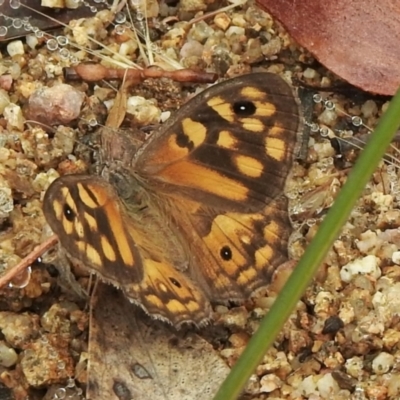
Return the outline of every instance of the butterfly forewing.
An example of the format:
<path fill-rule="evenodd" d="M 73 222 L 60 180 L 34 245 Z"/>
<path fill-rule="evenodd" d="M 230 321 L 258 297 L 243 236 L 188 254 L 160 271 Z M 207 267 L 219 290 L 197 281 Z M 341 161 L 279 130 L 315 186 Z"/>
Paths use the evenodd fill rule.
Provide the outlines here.
<path fill-rule="evenodd" d="M 139 175 L 146 179 L 147 184 L 167 193 L 173 192 L 221 209 L 259 211 L 266 203 L 279 196 L 282 192 L 297 149 L 301 122 L 298 102 L 290 86 L 277 75 L 264 73 L 257 73 L 236 78 L 210 88 L 182 107 L 178 112 L 145 146 L 136 159 L 135 168 Z"/>
<path fill-rule="evenodd" d="M 62 245 L 71 257 L 78 260 L 88 267 L 97 270 L 101 269 L 104 276 L 111 281 L 115 279 L 121 282 L 139 282 L 143 275 L 143 267 L 139 253 L 134 242 L 127 232 L 120 208 L 120 203 L 113 192 L 101 178 L 83 175 L 68 175 L 54 181 L 47 191 L 44 200 L 44 212 L 49 224 L 52 229 L 60 238 Z M 121 264 L 126 267 L 121 269 Z"/>

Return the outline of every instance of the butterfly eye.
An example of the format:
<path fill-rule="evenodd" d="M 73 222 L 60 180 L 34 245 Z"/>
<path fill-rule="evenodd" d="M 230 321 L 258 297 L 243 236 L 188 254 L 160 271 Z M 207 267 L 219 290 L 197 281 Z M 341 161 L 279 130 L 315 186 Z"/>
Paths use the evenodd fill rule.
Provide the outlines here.
<path fill-rule="evenodd" d="M 64 215 L 66 219 L 70 222 L 72 222 L 75 218 L 76 214 L 75 213 L 69 205 L 65 204 L 63 208 Z"/>
<path fill-rule="evenodd" d="M 227 261 L 231 260 L 232 256 L 232 252 L 229 246 L 223 246 L 220 251 L 220 255 L 223 260 Z"/>
<path fill-rule="evenodd" d="M 254 103 L 249 101 L 238 101 L 233 104 L 233 110 L 237 116 L 249 116 L 254 114 L 256 110 L 256 107 Z"/>

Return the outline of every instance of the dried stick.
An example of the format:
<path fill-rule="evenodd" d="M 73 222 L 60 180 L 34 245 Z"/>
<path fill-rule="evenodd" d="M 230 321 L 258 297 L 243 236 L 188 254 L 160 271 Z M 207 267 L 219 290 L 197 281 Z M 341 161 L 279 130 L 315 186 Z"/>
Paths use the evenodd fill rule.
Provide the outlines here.
<path fill-rule="evenodd" d="M 58 237 L 56 235 L 52 235 L 52 236 L 42 243 L 34 248 L 35 249 L 31 252 L 17 264 L 6 271 L 4 275 L 0 277 L 0 288 L 7 284 L 16 276 L 29 266 L 46 251 L 55 246 L 58 241 Z"/>

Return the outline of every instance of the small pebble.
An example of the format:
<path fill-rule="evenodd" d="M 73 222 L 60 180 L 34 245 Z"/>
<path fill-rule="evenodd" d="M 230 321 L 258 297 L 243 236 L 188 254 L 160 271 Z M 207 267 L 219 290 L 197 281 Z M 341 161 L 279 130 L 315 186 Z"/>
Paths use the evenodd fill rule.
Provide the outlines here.
<path fill-rule="evenodd" d="M 378 108 L 376 103 L 372 100 L 367 100 L 361 107 L 361 111 L 363 115 L 365 118 L 369 118 L 378 114 Z"/>
<path fill-rule="evenodd" d="M 331 399 L 331 397 L 335 395 L 340 390 L 339 386 L 335 380 L 332 376 L 333 375 L 329 373 L 324 375 L 317 382 L 317 387 L 319 391 L 320 396 L 324 399 Z"/>
<path fill-rule="evenodd" d="M 314 394 L 318 395 L 318 392 L 316 382 L 316 376 L 308 376 L 306 377 L 305 377 L 297 388 L 296 393 L 298 393 L 300 397 L 301 396 L 306 396 L 306 398 Z"/>
<path fill-rule="evenodd" d="M 226 313 L 221 315 L 219 322 L 225 326 L 233 327 L 237 328 L 242 329 L 245 327 L 247 321 L 248 315 L 248 313 L 245 307 L 237 307 L 230 310 Z"/>
<path fill-rule="evenodd" d="M 123 43 L 121 43 L 118 53 L 119 55 L 126 56 L 132 55 L 137 50 L 138 46 L 136 41 L 132 40 L 128 40 Z"/>
<path fill-rule="evenodd" d="M 70 339 L 68 335 L 42 335 L 38 340 L 30 342 L 26 347 L 22 354 L 21 367 L 27 381 L 33 387 L 38 388 L 47 385 L 64 381 L 74 375 L 74 363 L 68 349 Z M 45 364 L 42 360 L 46 360 Z"/>
<path fill-rule="evenodd" d="M 37 121 L 50 126 L 57 125 L 66 125 L 79 117 L 81 108 L 85 97 L 84 93 L 79 91 L 70 85 L 66 84 L 60 84 L 50 87 L 44 87 L 37 90 L 30 96 L 26 113 L 30 119 Z"/>
<path fill-rule="evenodd" d="M 378 356 L 373 359 L 372 364 L 372 368 L 375 373 L 379 375 L 387 373 L 393 366 L 394 364 L 394 357 L 393 355 L 386 352 L 381 352 Z"/>
<path fill-rule="evenodd" d="M 245 29 L 241 27 L 236 26 L 232 26 L 228 28 L 225 34 L 226 37 L 228 38 L 234 35 L 238 36 L 239 37 L 244 35 L 245 33 Z"/>
<path fill-rule="evenodd" d="M 181 0 L 179 3 L 179 7 L 180 11 L 189 12 L 205 10 L 207 7 L 206 2 L 203 0 Z"/>
<path fill-rule="evenodd" d="M 306 68 L 303 73 L 303 77 L 307 79 L 316 79 L 318 76 L 317 70 L 316 72 L 315 69 L 310 68 Z"/>
<path fill-rule="evenodd" d="M 66 3 L 73 3 L 73 2 L 66 0 L 67 1 L 61 0 L 43 0 L 41 1 L 41 5 L 42 7 L 55 8 L 62 8 L 66 7 Z"/>
<path fill-rule="evenodd" d="M 27 35 L 26 38 L 26 42 L 27 44 L 32 50 L 35 49 L 39 42 L 37 37 L 36 36 L 32 34 L 33 35 Z"/>
<path fill-rule="evenodd" d="M 208 24 L 203 21 L 198 22 L 200 23 L 195 24 L 189 32 L 188 35 L 188 39 L 197 41 L 201 43 L 203 43 L 214 34 L 214 29 L 208 25 Z"/>
<path fill-rule="evenodd" d="M 379 311 L 382 318 L 390 319 L 396 315 L 400 315 L 400 282 L 397 282 L 390 285 L 375 293 L 372 300 L 375 309 Z"/>
<path fill-rule="evenodd" d="M 400 394 L 400 374 L 398 373 L 394 373 L 396 374 L 391 374 L 390 378 L 388 382 L 388 395 L 390 399 L 392 399 L 399 398 Z"/>
<path fill-rule="evenodd" d="M 191 56 L 201 57 L 203 52 L 204 47 L 202 44 L 195 40 L 189 40 L 189 41 L 185 43 L 182 47 L 180 51 L 180 55 L 182 58 L 193 57 Z"/>
<path fill-rule="evenodd" d="M 379 260 L 376 256 L 372 255 L 365 256 L 367 257 L 357 259 L 349 263 L 341 268 L 340 272 L 340 276 L 343 281 L 349 283 L 356 275 L 361 274 L 365 274 L 370 276 L 375 279 L 381 277 L 381 272 L 379 266 Z"/>
<path fill-rule="evenodd" d="M 18 55 L 23 55 L 24 53 L 24 49 L 23 42 L 20 40 L 14 40 L 7 44 L 7 50 L 8 54 L 12 57 Z"/>
<path fill-rule="evenodd" d="M 392 255 L 392 259 L 393 263 L 398 264 L 396 265 L 400 265 L 400 251 L 394 251 Z"/>
<path fill-rule="evenodd" d="M 7 346 L 5 342 L 4 341 L 0 341 L 0 365 L 4 367 L 8 368 L 16 364 L 18 360 L 18 356 L 14 349 Z"/>
<path fill-rule="evenodd" d="M 387 394 L 388 390 L 386 386 L 382 385 L 378 385 L 380 384 L 378 383 L 375 384 L 366 386 L 365 391 L 366 395 L 368 399 L 381 400 L 386 400 L 388 399 Z"/>
<path fill-rule="evenodd" d="M 8 217 L 10 213 L 14 208 L 14 203 L 12 194 L 12 190 L 3 183 L 3 184 L 0 188 L 0 218 L 3 219 Z"/>
<path fill-rule="evenodd" d="M 372 251 L 382 244 L 382 240 L 378 238 L 376 232 L 369 230 L 366 231 L 360 234 L 360 239 L 355 242 L 357 243 L 355 243 L 357 247 L 360 251 L 361 252 L 365 254 L 372 253 L 375 251 Z"/>
<path fill-rule="evenodd" d="M 232 15 L 232 25 L 236 26 L 237 27 L 245 28 L 247 25 L 247 23 L 245 19 L 242 14 L 240 14 L 236 13 Z"/>
<path fill-rule="evenodd" d="M 247 383 L 246 388 L 245 390 L 246 394 L 252 395 L 256 395 L 260 393 L 260 381 L 257 375 L 253 374 L 254 375 L 251 375 Z"/>
<path fill-rule="evenodd" d="M 360 357 L 356 356 L 346 360 L 345 364 L 345 368 L 347 373 L 354 378 L 358 379 L 362 376 L 363 372 L 363 368 L 364 366 L 363 359 Z"/>
<path fill-rule="evenodd" d="M 72 30 L 72 32 L 74 39 L 78 45 L 86 48 L 90 48 L 94 47 L 94 42 L 90 39 L 93 38 L 99 41 L 103 39 L 107 36 L 107 32 L 105 28 L 105 21 L 101 20 L 103 15 L 111 17 L 109 10 L 103 10 L 106 12 L 104 14 L 98 13 L 96 17 L 90 18 L 83 18 L 70 21 L 69 26 Z M 112 19 L 110 17 L 110 22 Z"/>
<path fill-rule="evenodd" d="M 336 122 L 338 117 L 337 112 L 334 110 L 325 109 L 318 117 L 318 122 L 329 126 L 333 126 Z"/>
<path fill-rule="evenodd" d="M 335 300 L 334 296 L 330 292 L 324 291 L 320 291 L 317 295 L 315 299 L 315 303 L 314 310 L 315 314 L 321 317 L 326 317 L 330 315 Z"/>
<path fill-rule="evenodd" d="M 26 345 L 33 336 L 37 334 L 39 327 L 38 323 L 39 321 L 37 316 L 33 315 L 24 314 L 19 314 L 5 311 L 0 313 L 0 329 L 6 340 L 8 344 L 9 344 L 14 348 L 20 349 L 22 347 Z"/>
<path fill-rule="evenodd" d="M 6 91 L 10 91 L 12 87 L 13 82 L 13 78 L 11 74 L 5 74 L 0 76 L 0 90 L 3 89 Z M 1 105 L 0 108 L 1 110 Z"/>
<path fill-rule="evenodd" d="M 231 22 L 231 20 L 229 16 L 225 13 L 219 13 L 214 17 L 214 21 L 215 25 L 224 31 L 230 26 Z"/>
<path fill-rule="evenodd" d="M 24 129 L 25 119 L 22 112 L 21 107 L 15 104 L 11 103 L 10 104 L 6 106 L 3 112 L 4 117 L 7 122 L 11 130 L 13 128 L 19 131 L 23 131 Z"/>
<path fill-rule="evenodd" d="M 262 393 L 269 393 L 277 389 L 282 386 L 282 382 L 280 378 L 274 374 L 268 374 L 264 376 L 263 376 L 260 381 L 260 386 L 261 384 L 260 391 Z"/>
<path fill-rule="evenodd" d="M 126 111 L 134 116 L 138 124 L 143 126 L 155 124 L 159 123 L 161 115 L 160 109 L 154 105 L 152 101 L 139 96 L 133 96 L 128 98 Z"/>
<path fill-rule="evenodd" d="M 281 52 L 282 48 L 282 43 L 280 39 L 278 38 L 273 38 L 270 40 L 265 44 L 261 46 L 261 50 L 263 54 L 265 57 L 270 59 L 271 57 L 275 56 Z"/>

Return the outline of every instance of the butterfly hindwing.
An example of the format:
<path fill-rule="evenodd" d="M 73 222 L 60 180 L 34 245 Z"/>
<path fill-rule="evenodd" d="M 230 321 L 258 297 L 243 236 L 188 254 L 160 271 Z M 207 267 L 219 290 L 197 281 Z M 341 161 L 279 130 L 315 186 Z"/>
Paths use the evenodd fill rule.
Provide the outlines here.
<path fill-rule="evenodd" d="M 263 213 L 222 212 L 203 205 L 198 205 L 197 210 L 186 198 L 179 201 L 180 206 L 170 211 L 177 214 L 174 219 L 179 221 L 179 226 L 190 247 L 189 251 L 197 257 L 191 257 L 189 269 L 191 275 L 212 301 L 219 303 L 231 301 L 242 301 L 249 297 L 255 290 L 266 286 L 277 267 L 287 261 L 287 249 L 290 231 L 287 229 L 290 224 L 286 210 L 287 202 L 286 198 L 281 197 L 265 206 Z M 191 213 L 183 213 L 186 208 Z"/>

